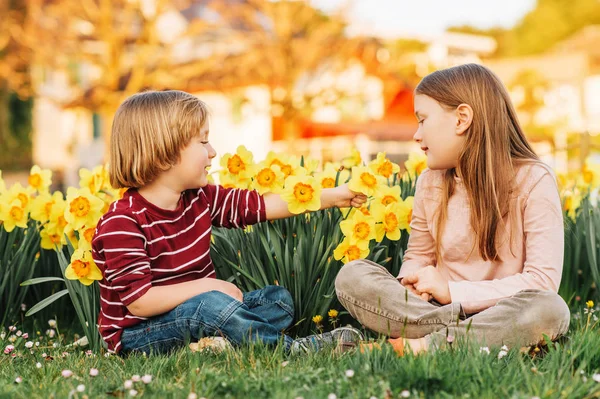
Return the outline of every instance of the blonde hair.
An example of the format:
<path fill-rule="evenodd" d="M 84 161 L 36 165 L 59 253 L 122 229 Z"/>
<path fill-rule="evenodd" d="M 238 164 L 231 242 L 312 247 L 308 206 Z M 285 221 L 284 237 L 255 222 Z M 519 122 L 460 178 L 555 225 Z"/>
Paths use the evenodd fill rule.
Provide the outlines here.
<path fill-rule="evenodd" d="M 464 145 L 460 153 L 457 167 L 446 171 L 442 187 L 442 198 L 437 217 L 436 254 L 439 261 L 441 255 L 440 241 L 447 215 L 448 200 L 453 195 L 457 169 L 468 194 L 471 210 L 470 223 L 476 235 L 475 246 L 484 260 L 500 261 L 497 246 L 497 234 L 499 227 L 506 227 L 505 217 L 512 212 L 510 207 L 516 173 L 515 169 L 516 163 L 536 162 L 540 160 L 528 142 L 518 121 L 516 112 L 506 89 L 498 77 L 486 67 L 475 64 L 466 64 L 434 72 L 423 79 L 415 89 L 416 94 L 423 94 L 435 100 L 443 107 L 454 111 L 460 104 L 468 104 L 473 110 L 473 121 L 465 133 L 466 137 Z"/>
<path fill-rule="evenodd" d="M 199 134 L 208 117 L 207 105 L 194 96 L 186 92 L 170 90 L 171 91 L 147 91 L 136 94 L 128 98 L 120 105 L 113 120 L 110 147 L 109 176 L 111 185 L 115 188 L 140 188 L 150 183 L 162 172 L 167 170 L 177 163 L 182 149 L 187 146 L 193 137 Z"/>

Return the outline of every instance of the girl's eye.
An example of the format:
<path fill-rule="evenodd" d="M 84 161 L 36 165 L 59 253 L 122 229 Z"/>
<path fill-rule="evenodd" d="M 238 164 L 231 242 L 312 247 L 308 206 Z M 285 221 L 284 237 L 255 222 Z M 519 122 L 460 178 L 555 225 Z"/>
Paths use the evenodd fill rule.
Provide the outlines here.
<path fill-rule="evenodd" d="M 203 145 L 209 144 L 209 141 L 201 141 L 201 144 L 205 144 Z"/>
<path fill-rule="evenodd" d="M 418 124 L 422 124 L 424 121 L 424 119 L 421 120 L 420 121 L 419 119 Z"/>

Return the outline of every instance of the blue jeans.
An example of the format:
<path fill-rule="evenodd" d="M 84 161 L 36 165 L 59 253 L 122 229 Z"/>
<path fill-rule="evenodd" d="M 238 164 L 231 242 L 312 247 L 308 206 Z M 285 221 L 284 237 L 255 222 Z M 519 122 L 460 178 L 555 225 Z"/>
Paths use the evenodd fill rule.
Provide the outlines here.
<path fill-rule="evenodd" d="M 254 341 L 261 341 L 265 344 L 275 346 L 282 338 L 287 352 L 293 342 L 292 338 L 281 333 L 293 322 L 294 309 L 291 295 L 285 288 L 278 286 L 269 286 L 244 294 L 241 302 L 219 291 L 211 291 L 195 296 L 168 312 L 151 318 L 135 326 L 124 330 L 121 337 L 123 354 L 135 351 L 147 353 L 165 353 L 183 346 L 188 342 L 207 336 L 223 336 L 234 346 L 238 346 L 245 342 Z"/>

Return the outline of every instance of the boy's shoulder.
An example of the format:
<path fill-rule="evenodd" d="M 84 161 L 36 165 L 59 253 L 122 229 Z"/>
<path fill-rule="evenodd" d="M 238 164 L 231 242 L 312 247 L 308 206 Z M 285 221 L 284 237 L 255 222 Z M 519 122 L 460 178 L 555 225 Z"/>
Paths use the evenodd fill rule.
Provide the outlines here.
<path fill-rule="evenodd" d="M 113 220 L 127 221 L 128 220 L 135 223 L 138 223 L 137 215 L 144 209 L 137 209 L 136 205 L 137 205 L 131 192 L 127 190 L 124 194 L 122 198 L 114 201 L 109 205 L 108 209 L 98 221 L 98 227 L 104 226 L 108 221 Z"/>

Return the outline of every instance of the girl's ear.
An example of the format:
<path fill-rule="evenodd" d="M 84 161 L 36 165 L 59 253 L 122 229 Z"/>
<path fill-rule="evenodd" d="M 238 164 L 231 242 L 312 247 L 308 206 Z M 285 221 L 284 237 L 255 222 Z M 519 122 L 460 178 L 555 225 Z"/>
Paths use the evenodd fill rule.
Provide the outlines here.
<path fill-rule="evenodd" d="M 456 118 L 457 116 L 456 123 L 456 135 L 462 135 L 471 125 L 473 117 L 473 111 L 470 105 L 466 104 L 460 104 L 456 110 Z"/>

